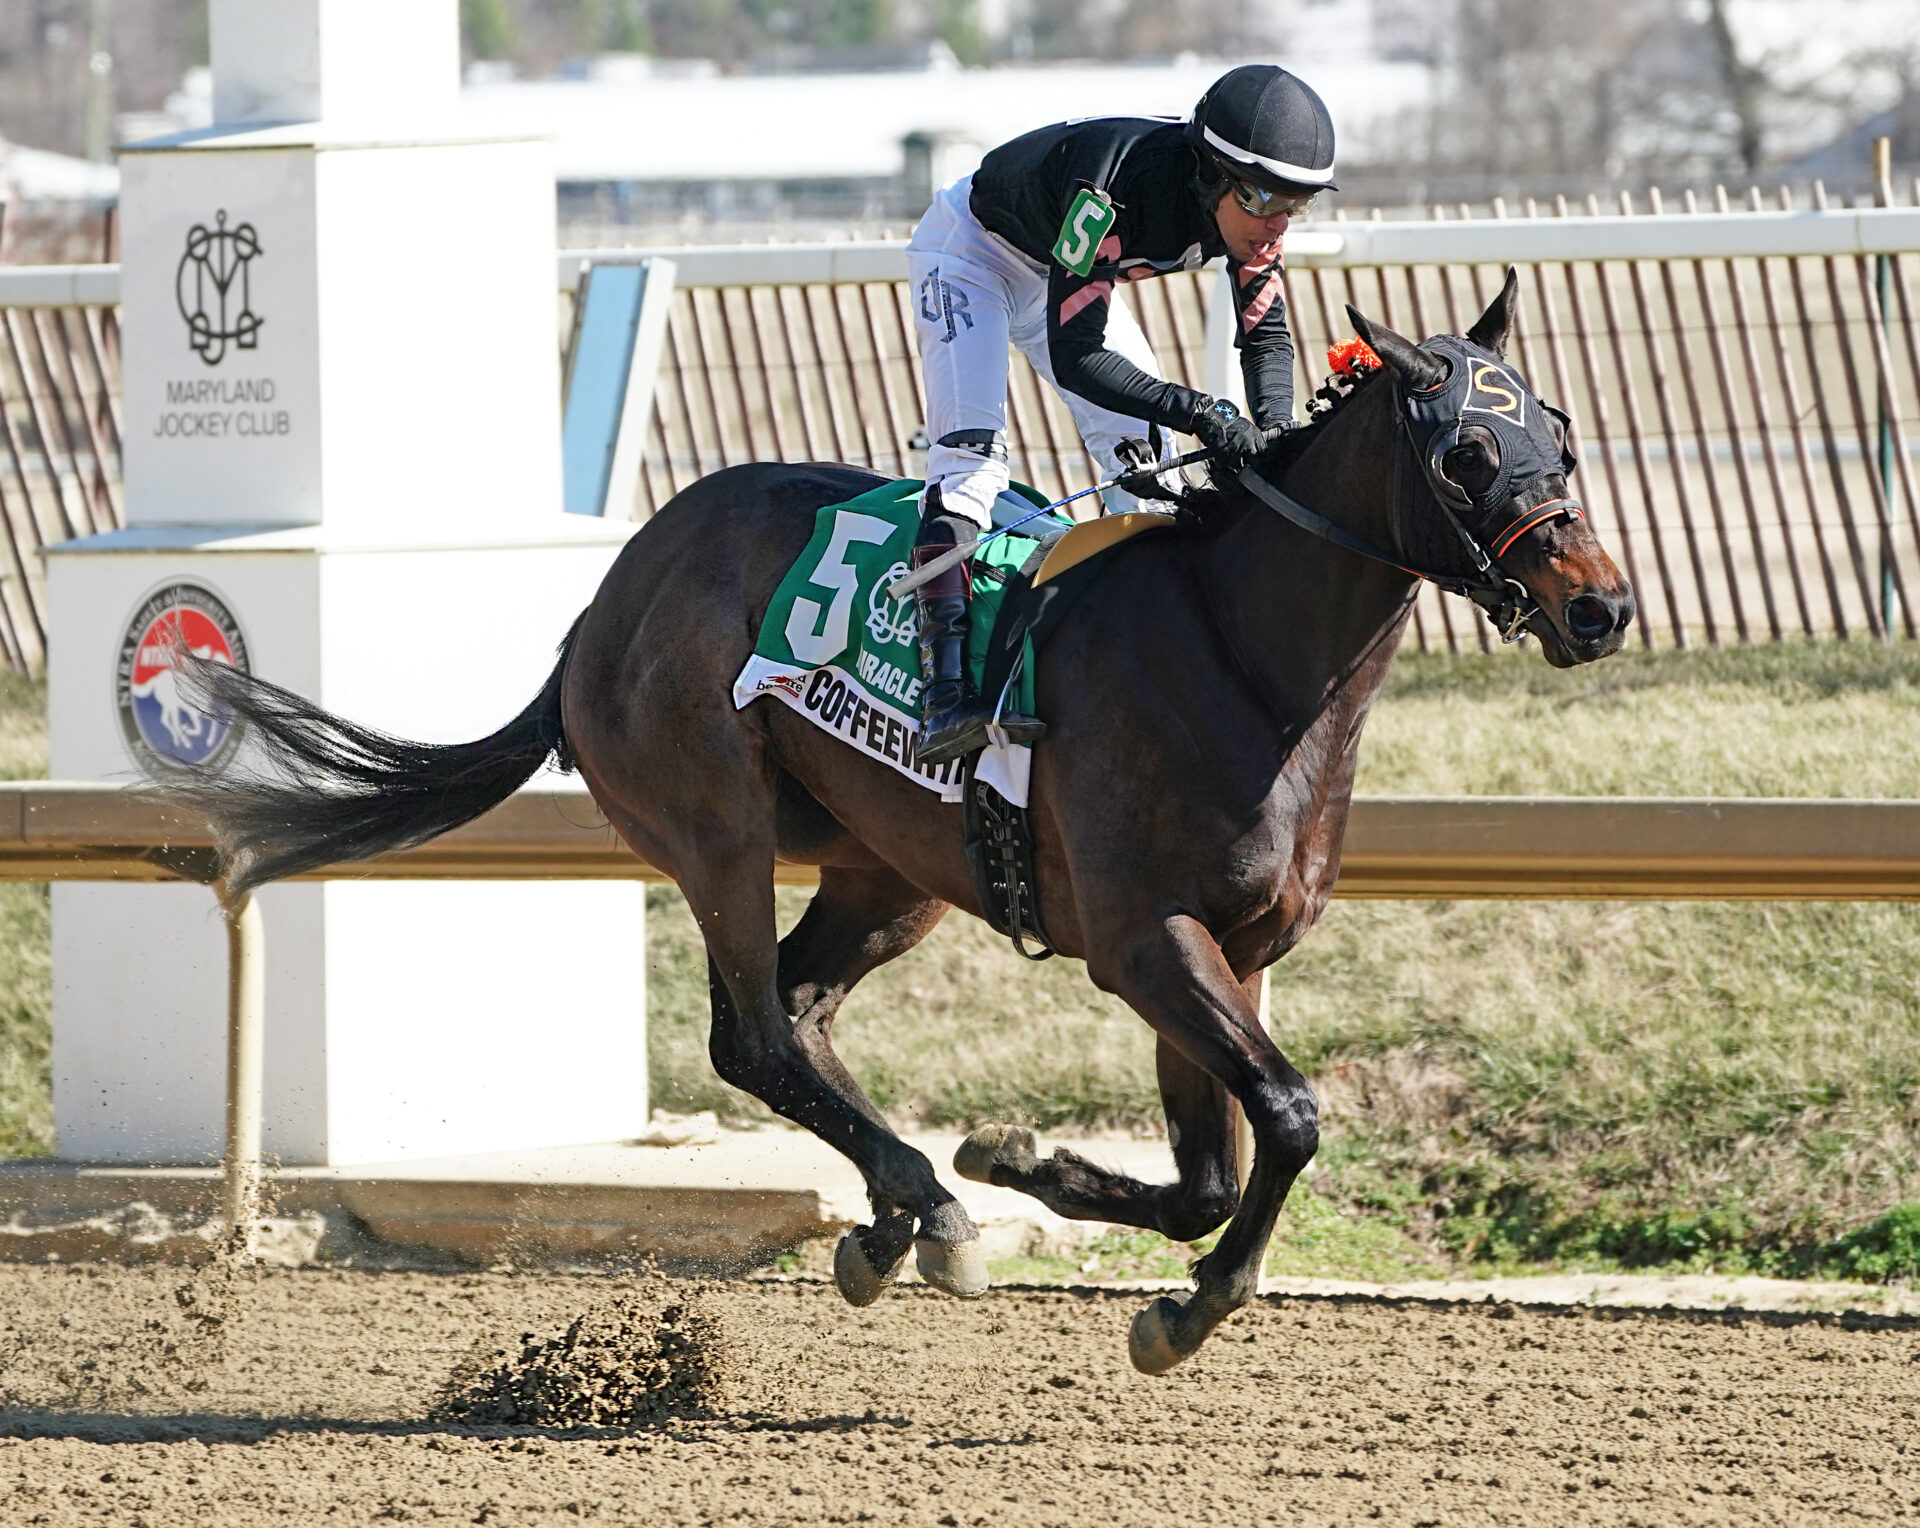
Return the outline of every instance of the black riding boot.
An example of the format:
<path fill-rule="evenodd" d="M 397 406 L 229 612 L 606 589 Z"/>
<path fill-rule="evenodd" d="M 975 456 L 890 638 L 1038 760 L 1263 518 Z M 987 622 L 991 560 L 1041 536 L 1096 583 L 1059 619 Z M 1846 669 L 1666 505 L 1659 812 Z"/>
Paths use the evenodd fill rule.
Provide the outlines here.
<path fill-rule="evenodd" d="M 915 757 L 921 762 L 937 764 L 957 759 L 991 742 L 988 729 L 994 718 L 992 704 L 972 694 L 967 678 L 965 644 L 969 623 L 970 582 L 965 561 L 944 571 L 916 591 L 923 685 L 921 738 Z M 915 569 L 951 549 L 957 535 L 973 536 L 973 526 L 936 513 L 926 516 L 911 560 Z M 1003 712 L 998 723 L 1010 743 L 1029 744 L 1040 739 L 1046 724 L 1023 713 Z"/>

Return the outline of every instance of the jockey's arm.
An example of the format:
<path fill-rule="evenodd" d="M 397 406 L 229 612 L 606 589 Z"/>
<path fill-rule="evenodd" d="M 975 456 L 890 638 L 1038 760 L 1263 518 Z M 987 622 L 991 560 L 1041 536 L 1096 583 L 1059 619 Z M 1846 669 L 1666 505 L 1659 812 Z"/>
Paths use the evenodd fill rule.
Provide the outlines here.
<path fill-rule="evenodd" d="M 1050 269 L 1047 314 L 1049 355 L 1058 385 L 1104 408 L 1166 428 L 1191 433 L 1196 415 L 1211 402 L 1206 396 L 1175 383 L 1154 377 L 1106 347 L 1105 338 L 1114 282 L 1104 276 L 1084 278 L 1056 265 Z"/>
<path fill-rule="evenodd" d="M 1293 424 L 1295 348 L 1287 318 L 1279 265 L 1244 265 L 1229 258 L 1227 271 L 1232 287 L 1236 312 L 1235 343 L 1239 350 L 1249 413 L 1261 429 L 1269 431 Z"/>

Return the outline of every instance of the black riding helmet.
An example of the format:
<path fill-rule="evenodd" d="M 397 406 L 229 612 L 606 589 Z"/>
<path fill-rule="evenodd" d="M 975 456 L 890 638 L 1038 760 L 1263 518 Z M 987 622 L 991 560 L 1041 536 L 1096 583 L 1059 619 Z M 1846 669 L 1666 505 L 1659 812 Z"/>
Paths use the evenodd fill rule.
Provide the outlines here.
<path fill-rule="evenodd" d="M 1225 179 L 1275 194 L 1300 196 L 1337 189 L 1332 180 L 1336 137 L 1330 114 L 1320 97 L 1300 79 L 1276 65 L 1244 65 L 1227 72 L 1201 97 L 1186 128 L 1186 138 L 1198 157 L 1202 181 L 1217 188 Z"/>

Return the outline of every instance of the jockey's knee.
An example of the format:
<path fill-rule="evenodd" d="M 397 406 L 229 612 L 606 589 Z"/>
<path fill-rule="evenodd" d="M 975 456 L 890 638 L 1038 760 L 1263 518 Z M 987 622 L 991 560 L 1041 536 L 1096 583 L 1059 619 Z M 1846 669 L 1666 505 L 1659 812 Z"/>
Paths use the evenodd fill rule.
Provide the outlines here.
<path fill-rule="evenodd" d="M 938 486 L 941 509 L 945 514 L 962 517 L 983 530 L 990 527 L 994 500 L 1011 483 L 1005 438 L 998 430 L 956 430 L 940 437 L 928 450 L 927 483 Z"/>

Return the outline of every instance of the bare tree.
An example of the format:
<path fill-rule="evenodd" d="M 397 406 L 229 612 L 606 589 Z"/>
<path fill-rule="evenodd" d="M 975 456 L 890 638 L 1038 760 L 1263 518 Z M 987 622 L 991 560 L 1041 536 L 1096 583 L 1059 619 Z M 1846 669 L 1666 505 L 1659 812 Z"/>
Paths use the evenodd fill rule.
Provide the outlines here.
<path fill-rule="evenodd" d="M 1757 173 L 1762 163 L 1765 138 L 1765 97 L 1770 84 L 1765 69 L 1743 58 L 1728 12 L 1728 0 L 1709 0 L 1704 29 L 1718 58 L 1726 97 L 1738 123 L 1738 150 L 1741 167 L 1750 175 Z"/>
<path fill-rule="evenodd" d="M 1784 95 L 1773 60 L 1744 47 L 1728 0 L 1611 0 L 1453 0 L 1435 50 L 1438 87 L 1433 107 L 1402 122 L 1399 146 L 1407 173 L 1563 179 L 1615 178 L 1658 170 L 1704 173 L 1736 168 L 1755 173 L 1767 150 L 1770 115 Z"/>

